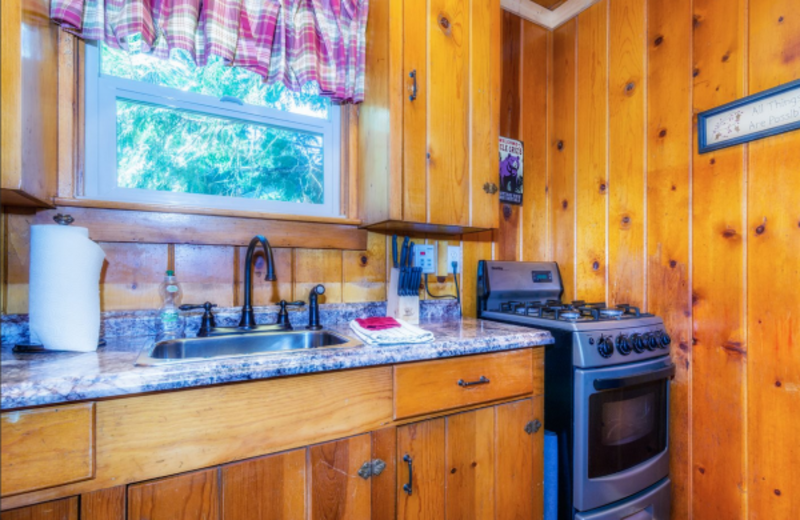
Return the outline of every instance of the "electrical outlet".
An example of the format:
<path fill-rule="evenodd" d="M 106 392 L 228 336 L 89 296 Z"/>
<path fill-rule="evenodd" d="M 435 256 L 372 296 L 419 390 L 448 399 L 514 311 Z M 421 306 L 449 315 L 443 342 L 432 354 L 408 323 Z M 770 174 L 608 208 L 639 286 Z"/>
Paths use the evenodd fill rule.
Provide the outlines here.
<path fill-rule="evenodd" d="M 448 245 L 447 250 L 447 272 L 452 274 L 452 263 L 455 262 L 457 263 L 457 272 L 462 274 L 462 266 L 463 262 L 462 253 L 462 246 L 452 246 Z"/>
<path fill-rule="evenodd" d="M 422 274 L 435 274 L 436 272 L 437 261 L 436 248 L 434 245 L 420 244 L 415 246 L 413 264 L 416 267 L 422 267 Z"/>

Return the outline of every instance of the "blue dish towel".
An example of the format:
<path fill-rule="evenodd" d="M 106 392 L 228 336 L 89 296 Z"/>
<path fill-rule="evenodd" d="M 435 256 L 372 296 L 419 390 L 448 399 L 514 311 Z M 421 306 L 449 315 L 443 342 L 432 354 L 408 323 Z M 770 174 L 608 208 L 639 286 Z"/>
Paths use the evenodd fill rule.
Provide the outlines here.
<path fill-rule="evenodd" d="M 557 520 L 558 516 L 558 437 L 556 433 L 549 431 L 545 431 L 544 448 L 544 520 Z"/>

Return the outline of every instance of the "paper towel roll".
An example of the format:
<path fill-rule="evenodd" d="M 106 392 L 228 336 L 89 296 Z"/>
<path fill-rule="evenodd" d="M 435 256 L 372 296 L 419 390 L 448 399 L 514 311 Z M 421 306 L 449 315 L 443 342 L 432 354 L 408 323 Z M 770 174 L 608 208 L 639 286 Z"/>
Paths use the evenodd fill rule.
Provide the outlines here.
<path fill-rule="evenodd" d="M 33 225 L 31 229 L 31 238 L 29 296 L 29 321 L 31 341 L 41 343 L 47 350 L 93 351 L 97 348 L 100 331 L 100 305 L 99 282 L 105 254 L 97 244 L 89 239 L 87 228 L 58 225 Z"/>

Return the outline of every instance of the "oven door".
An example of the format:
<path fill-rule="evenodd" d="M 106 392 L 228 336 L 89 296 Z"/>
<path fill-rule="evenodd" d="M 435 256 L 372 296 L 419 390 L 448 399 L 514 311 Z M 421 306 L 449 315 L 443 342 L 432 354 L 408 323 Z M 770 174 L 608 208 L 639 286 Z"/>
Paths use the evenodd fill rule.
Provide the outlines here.
<path fill-rule="evenodd" d="M 579 511 L 587 511 L 628 497 L 652 485 L 668 475 L 668 431 L 669 383 L 676 368 L 667 355 L 658 359 L 612 367 L 575 370 L 575 410 L 573 458 L 574 470 L 573 506 Z"/>

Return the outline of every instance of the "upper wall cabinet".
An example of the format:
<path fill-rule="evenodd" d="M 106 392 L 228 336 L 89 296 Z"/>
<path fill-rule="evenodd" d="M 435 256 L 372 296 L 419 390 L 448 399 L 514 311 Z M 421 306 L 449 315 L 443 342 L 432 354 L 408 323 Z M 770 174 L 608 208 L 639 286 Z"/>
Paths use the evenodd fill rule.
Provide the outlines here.
<path fill-rule="evenodd" d="M 3 205 L 49 207 L 56 190 L 58 101 L 57 27 L 49 21 L 50 0 L 1 0 L 0 5 L 0 80 L 1 84 L 0 97 L 0 144 L 2 151 L 0 166 L 2 180 L 0 196 Z"/>
<path fill-rule="evenodd" d="M 459 233 L 494 228 L 498 226 L 498 157 L 500 54 L 500 0 L 477 1 L 461 0 L 389 0 L 371 3 L 367 31 L 366 98 L 359 110 L 360 217 L 369 228 Z"/>

